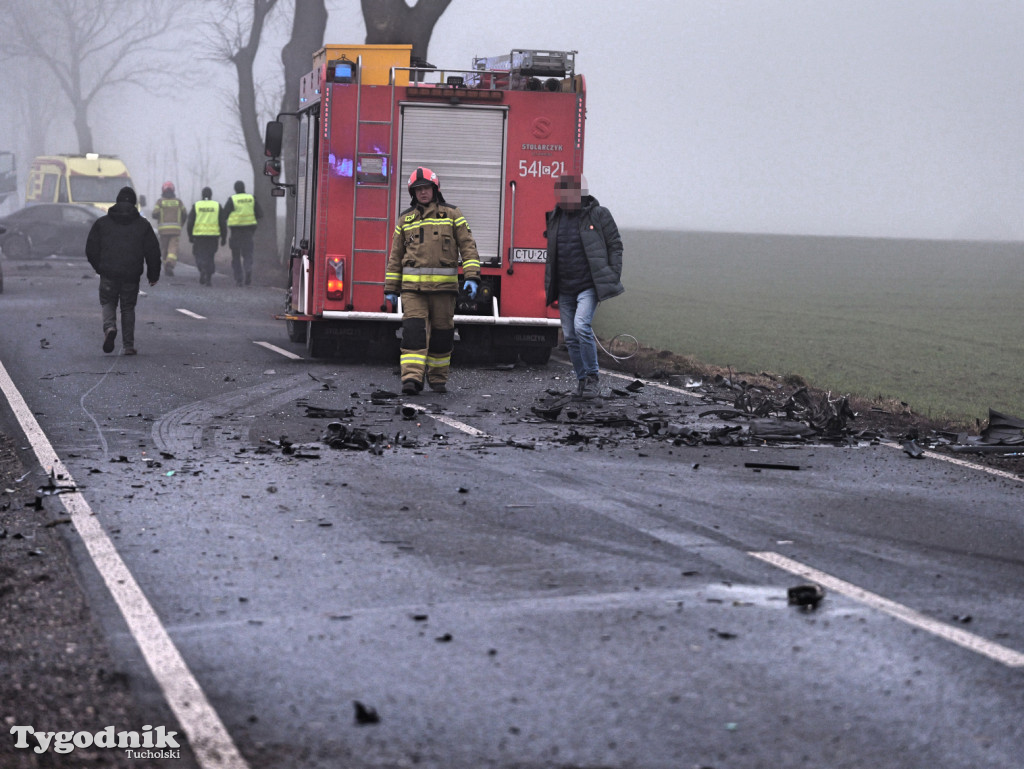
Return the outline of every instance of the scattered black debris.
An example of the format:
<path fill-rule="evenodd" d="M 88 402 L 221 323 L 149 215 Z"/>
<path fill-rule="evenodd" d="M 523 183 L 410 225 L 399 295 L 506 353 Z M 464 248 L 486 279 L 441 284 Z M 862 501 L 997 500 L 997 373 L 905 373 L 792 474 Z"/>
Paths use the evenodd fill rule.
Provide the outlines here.
<path fill-rule="evenodd" d="M 309 418 L 340 419 L 352 419 L 355 415 L 355 408 L 351 407 L 342 409 L 335 409 L 306 405 L 305 407 L 306 411 L 305 416 Z"/>
<path fill-rule="evenodd" d="M 973 617 L 970 615 L 958 615 L 953 618 L 956 622 L 963 624 L 967 624 L 973 621 Z"/>
<path fill-rule="evenodd" d="M 826 594 L 824 588 L 816 584 L 803 584 L 789 588 L 787 592 L 788 604 L 800 607 L 805 610 L 815 610 Z"/>
<path fill-rule="evenodd" d="M 952 451 L 958 453 L 970 453 L 1007 455 L 1024 453 L 1024 419 L 1004 414 L 990 408 L 988 424 L 980 431 L 980 436 L 972 437 L 962 434 L 957 435 L 948 447 Z"/>
<path fill-rule="evenodd" d="M 40 345 L 41 349 L 49 349 L 51 345 L 49 341 L 45 338 L 44 338 L 40 340 Z"/>
<path fill-rule="evenodd" d="M 904 442 L 903 443 L 903 451 L 912 458 L 917 459 L 922 459 L 925 455 L 925 450 L 914 440 L 909 440 Z"/>
<path fill-rule="evenodd" d="M 355 723 L 358 725 L 376 724 L 380 722 L 380 716 L 375 708 L 357 700 L 353 702 Z"/>
<path fill-rule="evenodd" d="M 321 442 L 334 449 L 345 449 L 363 451 L 369 451 L 377 455 L 382 454 L 385 441 L 385 437 L 383 433 L 371 432 L 362 428 L 356 428 L 345 425 L 339 422 L 332 422 L 327 425 L 325 433 L 321 437 Z"/>
<path fill-rule="evenodd" d="M 37 495 L 42 496 L 52 496 L 77 491 L 77 487 L 73 485 L 58 485 L 57 481 L 60 480 L 55 476 L 55 471 L 51 469 L 46 485 L 40 486 L 37 490 Z"/>
<path fill-rule="evenodd" d="M 759 469 L 797 471 L 801 470 L 801 466 L 793 464 L 774 463 L 754 462 L 745 462 L 743 467 L 753 469 Z"/>
<path fill-rule="evenodd" d="M 453 638 L 452 633 L 444 633 L 443 635 L 435 638 L 435 641 L 442 643 L 452 642 Z"/>

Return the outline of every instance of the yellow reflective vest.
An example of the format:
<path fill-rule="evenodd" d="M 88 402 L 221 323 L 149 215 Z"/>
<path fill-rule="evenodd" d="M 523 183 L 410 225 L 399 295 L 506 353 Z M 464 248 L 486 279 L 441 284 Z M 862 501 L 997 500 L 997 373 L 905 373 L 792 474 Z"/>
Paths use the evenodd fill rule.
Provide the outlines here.
<path fill-rule="evenodd" d="M 228 227 L 249 226 L 257 226 L 257 220 L 255 214 L 255 204 L 254 195 L 247 193 L 237 193 L 232 195 L 230 199 L 233 207 L 232 211 L 228 214 L 227 223 Z"/>
<path fill-rule="evenodd" d="M 192 235 L 197 237 L 210 236 L 217 237 L 221 236 L 220 225 L 220 204 L 212 200 L 202 200 L 195 203 L 195 221 L 193 226 Z"/>

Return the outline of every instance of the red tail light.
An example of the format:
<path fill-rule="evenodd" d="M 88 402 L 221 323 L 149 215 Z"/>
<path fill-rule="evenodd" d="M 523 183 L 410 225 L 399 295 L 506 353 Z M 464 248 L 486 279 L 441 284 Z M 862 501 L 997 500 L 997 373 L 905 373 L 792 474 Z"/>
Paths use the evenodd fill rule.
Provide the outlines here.
<path fill-rule="evenodd" d="M 344 257 L 338 256 L 328 256 L 327 260 L 326 281 L 326 295 L 328 300 L 343 300 L 344 296 L 344 279 L 345 261 Z"/>

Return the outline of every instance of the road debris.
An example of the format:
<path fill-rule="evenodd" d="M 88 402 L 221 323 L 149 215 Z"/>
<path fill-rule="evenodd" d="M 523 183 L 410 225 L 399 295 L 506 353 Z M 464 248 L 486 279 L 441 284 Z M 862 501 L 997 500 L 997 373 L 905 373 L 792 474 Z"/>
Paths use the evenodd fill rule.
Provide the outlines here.
<path fill-rule="evenodd" d="M 799 607 L 804 610 L 811 611 L 816 609 L 825 596 L 825 592 L 824 588 L 816 584 L 803 584 L 788 588 L 787 595 L 788 604 Z"/>
<path fill-rule="evenodd" d="M 375 708 L 356 700 L 353 701 L 354 711 L 354 720 L 357 725 L 363 725 L 376 724 L 380 722 L 380 716 Z"/>

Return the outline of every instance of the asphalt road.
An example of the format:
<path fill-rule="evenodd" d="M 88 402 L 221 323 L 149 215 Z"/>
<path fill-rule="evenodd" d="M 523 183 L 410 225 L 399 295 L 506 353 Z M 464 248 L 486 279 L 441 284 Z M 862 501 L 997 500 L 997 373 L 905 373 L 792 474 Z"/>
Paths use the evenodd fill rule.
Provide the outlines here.
<path fill-rule="evenodd" d="M 637 392 L 610 393 L 630 380 L 604 376 L 608 398 L 549 423 L 530 411 L 546 390 L 568 388 L 564 361 L 537 368 L 457 368 L 448 394 L 399 399 L 396 366 L 293 360 L 260 342 L 303 356 L 272 317 L 283 301 L 280 289 L 236 288 L 222 275 L 207 289 L 187 265 L 140 297 L 136 358 L 102 354 L 97 281 L 85 261 L 49 260 L 39 266 L 5 267 L 0 359 L 81 497 L 63 495 L 84 538 L 68 537 L 90 604 L 143 709 L 189 736 L 188 759 L 203 767 L 657 768 L 862 767 L 1019 769 L 1024 755 L 1024 562 L 1024 482 L 932 458 L 915 460 L 891 446 L 687 447 L 588 419 L 623 405 L 700 427 L 702 405 L 687 392 L 649 384 Z M 333 421 L 378 444 L 376 450 L 331 448 L 320 441 Z M 810 581 L 825 586 L 826 596 L 815 611 L 787 605 L 787 588 Z M 379 722 L 357 723 L 355 701 L 375 709 Z"/>

